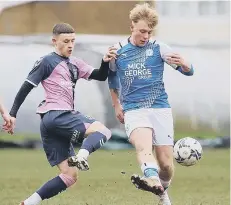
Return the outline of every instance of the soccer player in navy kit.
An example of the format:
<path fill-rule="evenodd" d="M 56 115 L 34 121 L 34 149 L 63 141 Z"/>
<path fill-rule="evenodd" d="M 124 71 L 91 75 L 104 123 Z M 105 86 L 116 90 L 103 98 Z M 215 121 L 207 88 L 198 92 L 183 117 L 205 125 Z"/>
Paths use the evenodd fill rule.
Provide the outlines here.
<path fill-rule="evenodd" d="M 127 39 L 118 43 L 114 46 L 117 50 L 117 58 L 111 60 L 108 81 L 113 104 L 117 118 L 120 122 L 125 124 L 125 129 L 131 144 L 135 147 L 138 161 L 144 176 L 133 175 L 131 178 L 132 183 L 139 189 L 151 192 L 159 196 L 161 205 L 170 205 L 171 203 L 166 190 L 170 184 L 173 174 L 174 169 L 173 164 L 173 151 L 174 135 L 172 111 L 168 101 L 168 96 L 165 90 L 163 80 L 164 64 L 165 62 L 181 73 L 187 76 L 193 75 L 193 69 L 192 65 L 187 63 L 179 54 L 173 52 L 169 46 L 151 39 L 152 34 L 158 22 L 158 16 L 154 8 L 150 7 L 148 3 L 136 5 L 130 12 L 131 28 L 131 36 Z M 156 160 L 152 152 L 153 147 L 155 151 Z"/>
<path fill-rule="evenodd" d="M 41 117 L 40 131 L 44 150 L 51 166 L 57 166 L 60 171 L 60 174 L 46 183 L 28 198 L 21 203 L 21 205 L 37 205 L 43 200 L 48 199 L 64 191 L 77 181 L 77 168 L 84 170 L 88 169 L 87 157 L 93 152 L 101 147 L 111 136 L 111 131 L 102 124 L 94 119 L 85 116 L 79 112 L 74 110 L 74 91 L 77 80 L 81 78 L 88 80 L 93 79 L 100 81 L 104 81 L 107 79 L 109 67 L 109 61 L 115 57 L 115 49 L 109 48 L 108 52 L 103 58 L 100 68 L 96 69 L 86 63 L 82 60 L 71 55 L 74 48 L 75 38 L 75 30 L 68 24 L 62 23 L 54 26 L 53 31 L 53 36 L 52 41 L 55 47 L 55 51 L 43 57 L 37 61 L 16 96 L 10 113 L 11 119 L 15 123 L 17 113 L 21 105 L 30 91 L 41 82 L 46 94 L 45 100 L 38 107 L 37 112 Z M 83 141 L 81 148 L 76 156 L 71 142 L 76 142 L 80 140 Z M 5 130 L 12 133 L 14 129 L 9 129 L 5 126 Z"/>

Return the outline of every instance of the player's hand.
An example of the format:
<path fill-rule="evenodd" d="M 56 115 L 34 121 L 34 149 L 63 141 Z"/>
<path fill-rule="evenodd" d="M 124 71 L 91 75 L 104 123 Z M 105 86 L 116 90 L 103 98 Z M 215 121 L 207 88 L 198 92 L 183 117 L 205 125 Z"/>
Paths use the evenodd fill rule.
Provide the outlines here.
<path fill-rule="evenodd" d="M 124 114 L 123 109 L 121 104 L 119 104 L 114 107 L 115 109 L 115 113 L 118 120 L 123 124 L 124 124 Z"/>
<path fill-rule="evenodd" d="M 184 60 L 179 54 L 175 53 L 168 53 L 164 55 L 164 60 L 165 58 L 166 63 L 171 64 L 177 64 L 175 65 L 182 66 L 185 62 Z"/>
<path fill-rule="evenodd" d="M 191 65 L 185 61 L 185 59 L 183 57 L 176 53 L 168 53 L 164 55 L 164 60 L 165 58 L 166 63 L 170 64 L 174 64 L 178 66 L 181 66 L 183 70 L 183 71 L 188 72 L 190 71 L 191 67 Z"/>
<path fill-rule="evenodd" d="M 109 48 L 106 54 L 104 55 L 103 60 L 104 62 L 108 62 L 112 60 L 112 59 L 116 59 L 117 55 L 117 49 L 114 47 L 109 47 Z"/>
<path fill-rule="evenodd" d="M 5 120 L 5 124 L 3 125 L 2 129 L 10 134 L 14 134 L 14 130 L 15 126 L 16 118 L 9 116 L 9 118 L 7 118 L 8 121 Z"/>

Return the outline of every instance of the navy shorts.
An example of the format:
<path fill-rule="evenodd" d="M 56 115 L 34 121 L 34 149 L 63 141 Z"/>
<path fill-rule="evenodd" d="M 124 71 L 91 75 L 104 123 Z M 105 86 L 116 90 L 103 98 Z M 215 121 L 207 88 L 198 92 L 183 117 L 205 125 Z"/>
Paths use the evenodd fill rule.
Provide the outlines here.
<path fill-rule="evenodd" d="M 90 117 L 83 115 L 79 112 L 75 111 L 50 111 L 45 114 L 42 117 L 40 125 L 40 129 L 43 146 L 45 152 L 48 160 L 51 166 L 54 166 L 59 164 L 70 157 L 75 155 L 74 149 L 72 143 L 77 143 L 83 140 L 87 127 L 91 124 L 97 120 Z"/>

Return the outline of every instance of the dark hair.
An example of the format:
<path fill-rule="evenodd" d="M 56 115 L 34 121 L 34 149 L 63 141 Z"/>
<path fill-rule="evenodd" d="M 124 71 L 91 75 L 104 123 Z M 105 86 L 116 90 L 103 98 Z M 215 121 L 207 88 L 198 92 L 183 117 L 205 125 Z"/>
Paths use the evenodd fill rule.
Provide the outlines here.
<path fill-rule="evenodd" d="M 53 35 L 58 35 L 68 33 L 75 33 L 75 32 L 74 28 L 70 25 L 66 23 L 58 23 L 60 24 L 56 24 L 53 28 L 53 32 L 52 30 Z"/>

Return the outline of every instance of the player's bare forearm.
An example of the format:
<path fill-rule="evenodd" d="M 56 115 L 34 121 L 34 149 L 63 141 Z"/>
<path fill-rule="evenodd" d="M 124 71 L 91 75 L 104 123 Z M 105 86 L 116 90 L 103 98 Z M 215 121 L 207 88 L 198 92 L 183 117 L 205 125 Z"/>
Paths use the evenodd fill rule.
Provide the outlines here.
<path fill-rule="evenodd" d="M 116 105 L 120 105 L 119 94 L 119 90 L 116 88 L 112 88 L 114 89 L 110 89 L 110 91 L 112 102 L 113 107 L 118 106 Z"/>
<path fill-rule="evenodd" d="M 0 112 L 2 116 L 3 114 L 8 112 L 4 105 L 3 104 L 1 100 L 0 101 Z"/>
<path fill-rule="evenodd" d="M 115 110 L 115 114 L 117 119 L 123 124 L 124 124 L 124 114 L 122 106 L 120 103 L 119 96 L 119 92 L 118 88 L 110 88 L 110 90 L 112 101 L 113 106 Z"/>

